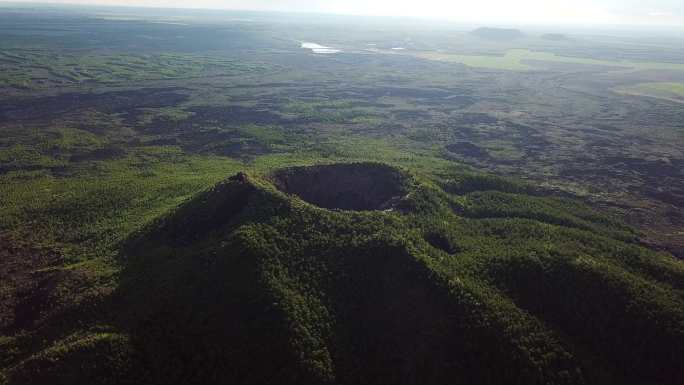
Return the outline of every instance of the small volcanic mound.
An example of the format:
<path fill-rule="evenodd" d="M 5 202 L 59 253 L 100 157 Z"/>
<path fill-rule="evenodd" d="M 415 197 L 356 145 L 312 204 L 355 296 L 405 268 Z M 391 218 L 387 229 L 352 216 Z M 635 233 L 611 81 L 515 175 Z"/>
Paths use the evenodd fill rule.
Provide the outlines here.
<path fill-rule="evenodd" d="M 467 157 L 478 158 L 488 158 L 489 156 L 488 152 L 483 148 L 469 142 L 461 142 L 457 143 L 450 144 L 446 146 L 447 151 L 459 155 Z"/>
<path fill-rule="evenodd" d="M 281 191 L 299 196 L 304 201 L 323 208 L 332 209 L 364 211 L 371 210 L 385 210 L 394 208 L 403 196 L 407 195 L 406 176 L 398 170 L 386 165 L 374 163 L 354 163 L 350 164 L 338 164 L 288 168 L 279 170 L 272 174 L 272 179 L 277 188 Z"/>

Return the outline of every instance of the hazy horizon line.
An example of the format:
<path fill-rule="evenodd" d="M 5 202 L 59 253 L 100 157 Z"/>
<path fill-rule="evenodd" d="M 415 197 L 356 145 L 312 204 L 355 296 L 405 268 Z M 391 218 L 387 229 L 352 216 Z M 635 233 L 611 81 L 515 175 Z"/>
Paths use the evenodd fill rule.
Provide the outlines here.
<path fill-rule="evenodd" d="M 124 4 L 102 3 L 95 4 L 56 0 L 57 1 L 41 1 L 25 0 L 15 1 L 0 0 L 0 9 L 6 6 L 19 8 L 28 6 L 66 8 L 90 8 L 139 9 L 166 11 L 200 11 L 243 12 L 259 14 L 280 14 L 304 16 L 325 16 L 329 17 L 358 18 L 369 20 L 375 20 L 380 19 L 397 21 L 401 20 L 406 21 L 439 22 L 443 24 L 448 24 L 473 27 L 477 26 L 505 28 L 509 27 L 522 28 L 539 28 L 543 27 L 556 29 L 560 29 L 572 27 L 584 30 L 601 29 L 614 29 L 624 31 L 671 31 L 684 32 L 684 25 L 678 24 L 644 24 L 610 23 L 541 22 L 529 21 L 501 20 L 477 20 L 473 21 L 446 17 L 394 15 L 386 14 L 343 13 L 337 12 L 295 10 L 289 11 L 274 9 L 262 9 L 229 7 L 183 6 L 148 4 Z"/>

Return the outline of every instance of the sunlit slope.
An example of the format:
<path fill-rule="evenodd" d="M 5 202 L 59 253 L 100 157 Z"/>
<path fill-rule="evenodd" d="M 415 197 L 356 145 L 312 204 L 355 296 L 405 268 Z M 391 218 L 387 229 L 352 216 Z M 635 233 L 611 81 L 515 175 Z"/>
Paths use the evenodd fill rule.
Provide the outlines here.
<path fill-rule="evenodd" d="M 237 175 L 194 197 L 127 241 L 123 248 L 119 284 L 108 303 L 107 332 L 85 325 L 75 325 L 59 341 L 12 365 L 5 373 L 9 384 L 37 383 L 248 384 L 262 383 L 303 384 L 671 384 L 684 375 L 680 361 L 684 348 L 684 267 L 680 262 L 638 246 L 631 230 L 574 201 L 550 197 L 531 187 L 479 175 L 422 176 L 375 162 L 286 169 L 267 175 Z M 299 194 L 308 201 L 329 203 L 335 195 L 349 208 L 364 202 L 363 211 L 323 209 L 278 189 Z"/>

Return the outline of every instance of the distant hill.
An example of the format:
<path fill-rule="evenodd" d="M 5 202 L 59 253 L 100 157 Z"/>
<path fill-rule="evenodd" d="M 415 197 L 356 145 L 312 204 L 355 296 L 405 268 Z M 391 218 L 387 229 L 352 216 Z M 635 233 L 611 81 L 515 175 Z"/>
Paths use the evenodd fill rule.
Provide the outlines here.
<path fill-rule="evenodd" d="M 569 39 L 567 35 L 559 33 L 549 33 L 541 35 L 541 38 L 547 40 L 561 41 Z"/>
<path fill-rule="evenodd" d="M 486 27 L 482 27 L 471 31 L 471 35 L 473 35 L 482 38 L 493 40 L 512 40 L 524 37 L 525 36 L 520 30 L 516 29 L 496 28 Z"/>

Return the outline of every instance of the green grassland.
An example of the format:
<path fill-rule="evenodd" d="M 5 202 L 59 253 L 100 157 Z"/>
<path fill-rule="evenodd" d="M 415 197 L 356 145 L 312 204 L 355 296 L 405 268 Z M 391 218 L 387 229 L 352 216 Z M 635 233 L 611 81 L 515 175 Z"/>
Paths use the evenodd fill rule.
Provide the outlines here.
<path fill-rule="evenodd" d="M 424 52 L 412 54 L 418 57 L 433 60 L 457 63 L 463 64 L 472 67 L 505 70 L 525 71 L 534 69 L 535 66 L 525 63 L 525 61 L 536 61 L 573 64 L 616 67 L 622 70 L 671 70 L 684 71 L 684 64 L 623 60 L 617 61 L 564 56 L 549 52 L 533 51 L 526 49 L 512 49 L 507 51 L 502 55 L 466 55 L 441 52 Z"/>
<path fill-rule="evenodd" d="M 680 100 L 684 95 L 684 83 L 677 83 L 660 82 L 656 83 L 642 83 L 630 86 L 625 86 L 616 88 L 616 92 L 629 95 L 637 95 L 668 99 L 673 100 Z"/>

